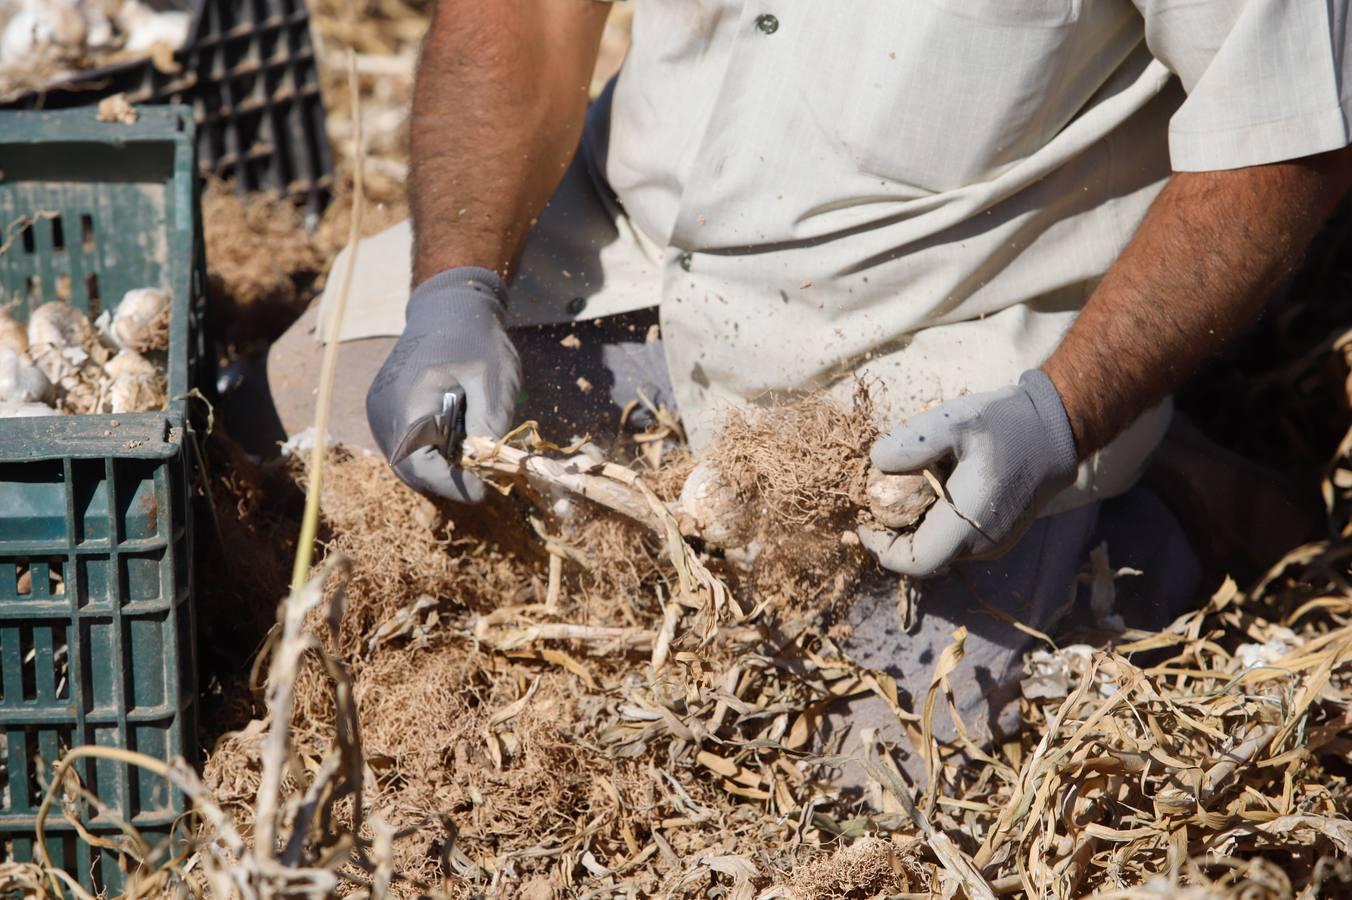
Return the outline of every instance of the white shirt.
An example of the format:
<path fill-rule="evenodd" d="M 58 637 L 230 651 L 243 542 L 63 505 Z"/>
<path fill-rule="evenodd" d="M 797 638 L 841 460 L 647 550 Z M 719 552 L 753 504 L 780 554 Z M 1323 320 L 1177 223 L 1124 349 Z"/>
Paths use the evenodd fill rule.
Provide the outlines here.
<path fill-rule="evenodd" d="M 1351 140 L 1347 0 L 755 0 L 636 0 L 632 46 L 614 89 L 608 146 L 601 145 L 607 179 L 633 222 L 666 251 L 662 303 L 663 331 L 682 414 L 696 446 L 708 440 L 725 406 L 847 383 L 856 371 L 881 382 L 897 418 L 957 394 L 1003 386 L 1044 361 L 1133 233 L 1169 172 L 1251 166 L 1336 149 Z M 1168 408 L 1156 409 L 1082 469 L 1079 487 L 1058 508 L 1126 490 L 1167 426 Z"/>

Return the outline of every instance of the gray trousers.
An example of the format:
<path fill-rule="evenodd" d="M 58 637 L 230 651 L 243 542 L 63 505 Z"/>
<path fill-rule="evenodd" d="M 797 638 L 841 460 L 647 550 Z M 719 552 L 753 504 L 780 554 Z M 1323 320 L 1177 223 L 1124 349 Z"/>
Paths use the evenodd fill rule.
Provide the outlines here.
<path fill-rule="evenodd" d="M 1112 570 L 1137 570 L 1113 579 L 1115 602 L 1112 612 L 1129 628 L 1158 630 L 1195 605 L 1201 580 L 1201 565 L 1180 525 L 1162 501 L 1147 487 L 1139 485 L 1122 496 L 1036 521 L 1010 551 L 996 560 L 959 562 L 947 573 L 911 585 L 916 621 L 904 631 L 898 614 L 898 579 L 886 573 L 875 573 L 862 586 L 847 619 L 853 630 L 843 649 L 855 663 L 890 674 L 897 681 L 900 706 L 920 714 L 938 658 L 960 625 L 968 630 L 963 661 L 949 679 L 957 710 L 968 734 L 981 744 L 1016 735 L 1023 657 L 1044 643 L 1010 624 L 1013 619 L 1063 643 L 1071 639 L 1097 640 L 1111 635 L 1090 605 L 1089 565 L 1091 552 L 1102 544 Z M 859 756 L 861 732 L 869 727 L 894 748 L 894 760 L 917 781 L 923 778 L 923 761 L 904 737 L 904 730 L 886 703 L 872 694 L 841 702 L 828 716 L 828 730 L 821 749 L 844 756 Z M 933 724 L 940 741 L 957 737 L 949 714 L 941 703 Z M 847 764 L 841 778 L 848 786 L 865 783 L 861 767 Z"/>

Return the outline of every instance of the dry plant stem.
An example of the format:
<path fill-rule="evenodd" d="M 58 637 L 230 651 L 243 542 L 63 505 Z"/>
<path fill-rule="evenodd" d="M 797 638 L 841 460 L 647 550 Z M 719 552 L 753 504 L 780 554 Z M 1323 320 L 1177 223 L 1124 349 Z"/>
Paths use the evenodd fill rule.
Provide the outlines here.
<path fill-rule="evenodd" d="M 720 621 L 729 610 L 738 619 L 743 616 L 723 582 L 711 573 L 686 542 L 673 512 L 633 471 L 611 463 L 598 463 L 584 456 L 561 461 L 507 445 L 507 441 L 521 434 L 533 432 L 536 423 L 527 422 L 499 441 L 480 436 L 467 436 L 463 443 L 460 463 L 464 468 L 522 479 L 547 496 L 562 491 L 587 498 L 646 526 L 662 539 L 666 554 L 678 574 L 680 604 L 701 613 L 697 627 L 702 645 L 714 637 Z M 656 671 L 663 667 L 670 644 L 667 639 L 654 642 L 653 666 Z"/>
<path fill-rule="evenodd" d="M 935 828 L 923 812 L 914 805 L 907 787 L 897 774 L 880 762 L 873 736 L 866 733 L 864 767 L 869 775 L 890 793 L 898 801 L 919 830 L 942 867 L 961 885 L 970 900 L 994 900 L 995 894 L 973 860 L 954 844 L 947 834 Z"/>
<path fill-rule="evenodd" d="M 7 224 L 0 238 L 0 256 L 7 252 L 24 228 L 33 224 L 38 219 L 53 219 L 60 215 L 60 211 L 54 210 L 39 210 L 29 215 L 22 215 Z"/>
<path fill-rule="evenodd" d="M 290 596 L 282 608 L 281 632 L 269 667 L 267 704 L 272 724 L 264 744 L 262 773 L 256 802 L 255 853 L 262 861 L 271 860 L 275 854 L 276 836 L 282 800 L 282 781 L 288 769 L 296 679 L 305 655 L 311 651 L 321 649 L 314 637 L 305 630 L 305 621 L 310 612 L 325 602 L 324 585 L 335 564 L 340 567 L 340 579 L 346 579 L 346 561 L 336 560 L 325 568 L 324 573 Z M 282 862 L 289 867 L 299 866 L 301 853 L 300 843 L 319 804 L 316 791 L 326 791 L 345 768 L 348 777 L 356 780 L 356 790 L 360 790 L 360 764 L 351 772 L 350 751 L 344 752 L 352 743 L 354 729 L 342 714 L 350 705 L 350 688 L 345 697 L 342 691 L 347 679 L 336 665 L 328 665 L 330 676 L 338 675 L 340 692 L 337 700 L 340 751 L 330 756 L 315 779 L 296 817 L 295 832 L 284 851 Z M 327 654 L 320 653 L 322 658 L 329 662 Z"/>
<path fill-rule="evenodd" d="M 649 650 L 659 636 L 654 631 L 618 626 L 594 626 L 565 623 L 543 623 L 529 626 L 504 638 L 491 641 L 491 645 L 496 649 L 505 652 L 530 646 L 542 641 L 566 641 L 597 645 L 598 652 L 608 653 L 618 650 Z M 489 637 L 486 627 L 479 631 L 477 636 L 487 641 Z"/>
<path fill-rule="evenodd" d="M 559 553 L 550 551 L 549 556 L 548 581 L 545 605 L 546 609 L 551 612 L 557 612 L 559 605 L 561 590 L 562 568 L 563 558 Z"/>
<path fill-rule="evenodd" d="M 137 752 L 114 747 L 87 745 L 72 748 L 59 761 L 35 819 L 35 836 L 40 862 L 46 870 L 55 894 L 62 895 L 58 875 L 81 900 L 94 900 L 87 892 L 65 872 L 54 866 L 46 845 L 46 824 L 54 800 L 78 760 L 85 758 L 103 759 L 138 767 L 168 781 L 191 799 L 198 812 L 209 822 L 222 842 L 233 853 L 240 853 L 246 845 L 235 830 L 230 817 L 219 808 L 192 772 L 179 760 L 169 763 Z"/>
<path fill-rule="evenodd" d="M 116 748 L 92 746 L 75 747 L 59 761 L 37 814 L 35 822 L 35 835 L 39 861 L 46 870 L 54 894 L 60 896 L 62 892 L 61 885 L 56 876 L 58 870 L 51 858 L 46 843 L 46 823 L 53 802 L 76 761 L 86 757 L 99 757 L 140 766 L 161 777 L 168 778 L 168 765 L 163 761 L 137 753 Z M 72 883 L 73 890 L 81 900 L 93 900 L 92 896 L 76 883 Z"/>
<path fill-rule="evenodd" d="M 513 478 L 524 478 L 536 490 L 546 495 L 564 492 L 583 497 L 655 531 L 662 531 L 662 525 L 644 494 L 636 485 L 637 475 L 626 468 L 608 463 L 598 465 L 588 458 L 557 459 L 506 445 L 493 439 L 481 436 L 467 436 L 463 443 L 461 465 L 466 468 L 491 472 Z"/>
<path fill-rule="evenodd" d="M 346 263 L 334 313 L 329 319 L 322 361 L 310 466 L 310 478 L 292 579 L 292 592 L 300 592 L 308 579 L 318 527 L 323 468 L 327 442 L 327 427 L 330 414 L 339 343 L 338 338 L 348 299 L 357 254 L 356 246 L 361 234 L 361 222 L 364 210 L 363 155 L 363 137 L 359 93 L 354 54 L 349 54 L 349 82 L 352 100 L 353 141 L 355 165 L 353 174 L 354 184 Z"/>

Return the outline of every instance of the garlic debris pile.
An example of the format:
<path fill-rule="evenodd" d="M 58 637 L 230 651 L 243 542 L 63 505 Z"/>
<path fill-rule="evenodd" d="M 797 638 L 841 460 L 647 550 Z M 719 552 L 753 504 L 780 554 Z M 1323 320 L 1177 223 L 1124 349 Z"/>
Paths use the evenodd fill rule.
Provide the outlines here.
<path fill-rule="evenodd" d="M 155 10 L 139 0 L 0 0 L 0 93 L 28 89 L 99 66 L 162 53 L 167 55 L 187 41 L 190 13 L 182 10 Z"/>
<path fill-rule="evenodd" d="M 26 329 L 6 310 L 0 310 L 0 418 L 42 415 L 139 412 L 163 409 L 167 402 L 165 373 L 170 301 L 167 293 L 143 287 L 127 292 L 114 314 L 104 313 L 93 323 L 79 310 L 65 301 L 49 302 L 32 311 Z"/>

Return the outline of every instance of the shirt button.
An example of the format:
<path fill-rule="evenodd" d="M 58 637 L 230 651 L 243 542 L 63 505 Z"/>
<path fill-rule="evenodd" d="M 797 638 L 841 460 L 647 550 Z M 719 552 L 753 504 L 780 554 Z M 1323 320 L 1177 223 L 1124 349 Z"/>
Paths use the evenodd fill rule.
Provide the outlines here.
<path fill-rule="evenodd" d="M 588 303 L 586 297 L 575 297 L 566 304 L 566 312 L 570 315 L 576 316 L 582 313 Z"/>
<path fill-rule="evenodd" d="M 766 35 L 770 35 L 776 32 L 779 26 L 779 22 L 776 16 L 769 14 L 761 14 L 755 20 L 755 24 L 758 29 Z"/>
<path fill-rule="evenodd" d="M 679 265 L 686 272 L 691 272 L 692 256 L 691 252 L 685 252 L 680 254 L 677 260 Z"/>

